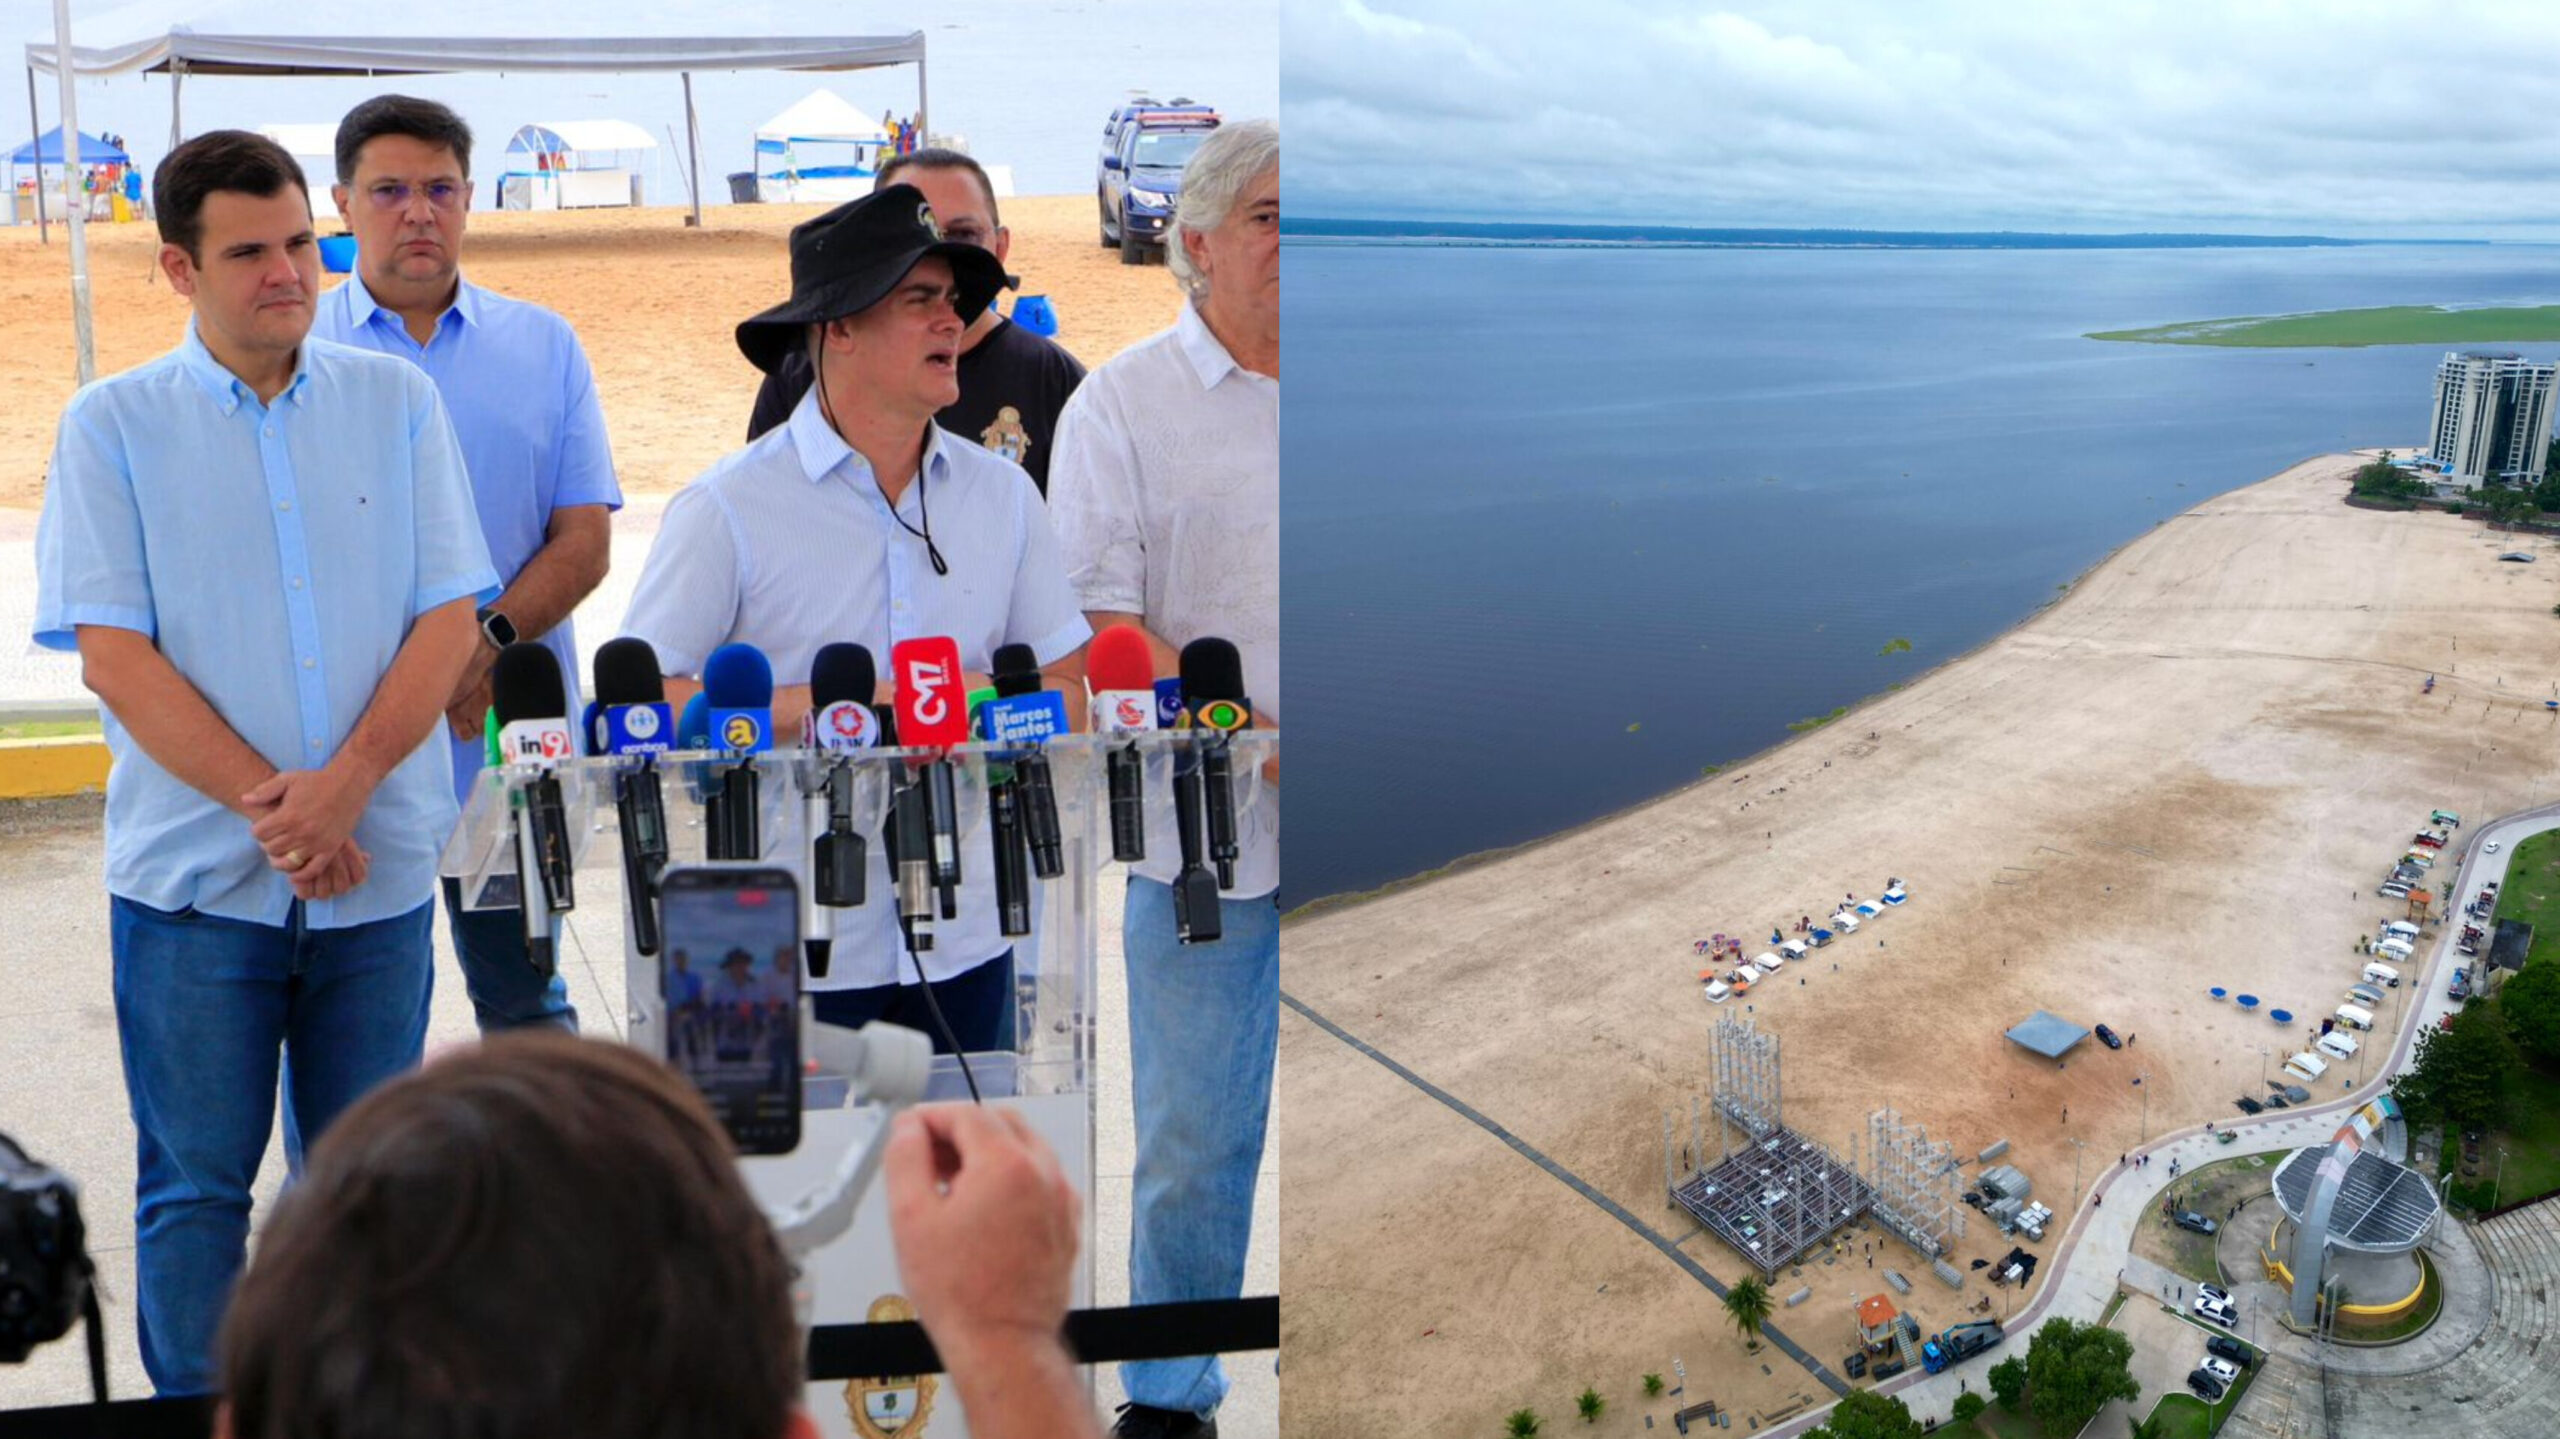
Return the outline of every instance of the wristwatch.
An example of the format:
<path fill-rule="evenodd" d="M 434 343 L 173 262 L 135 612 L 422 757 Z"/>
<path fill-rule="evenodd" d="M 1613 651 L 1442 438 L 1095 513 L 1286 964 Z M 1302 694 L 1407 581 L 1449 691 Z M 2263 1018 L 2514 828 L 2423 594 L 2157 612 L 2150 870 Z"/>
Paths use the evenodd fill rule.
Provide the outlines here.
<path fill-rule="evenodd" d="M 493 608 L 484 606 L 477 611 L 478 624 L 481 632 L 495 648 L 502 650 L 518 640 L 518 632 L 508 617 Z"/>

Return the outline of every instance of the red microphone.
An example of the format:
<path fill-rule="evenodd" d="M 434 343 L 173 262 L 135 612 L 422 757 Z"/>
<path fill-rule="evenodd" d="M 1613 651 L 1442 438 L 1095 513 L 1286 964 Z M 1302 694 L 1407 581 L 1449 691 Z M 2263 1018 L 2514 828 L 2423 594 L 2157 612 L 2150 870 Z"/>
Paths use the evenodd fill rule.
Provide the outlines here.
<path fill-rule="evenodd" d="M 922 637 L 894 643 L 891 658 L 899 742 L 906 747 L 940 748 L 966 743 L 970 739 L 965 688 L 957 643 L 949 637 Z M 925 765 L 922 777 L 929 812 L 932 876 L 943 920 L 956 919 L 961 878 L 955 777 L 949 761 L 936 758 Z"/>
<path fill-rule="evenodd" d="M 1089 647 L 1086 668 L 1091 697 L 1091 726 L 1097 736 L 1134 735 L 1157 728 L 1152 652 L 1142 631 L 1131 625 L 1110 625 L 1097 634 Z M 1108 750 L 1105 759 L 1113 859 L 1126 863 L 1144 859 L 1143 764 L 1134 737 L 1131 742 Z"/>

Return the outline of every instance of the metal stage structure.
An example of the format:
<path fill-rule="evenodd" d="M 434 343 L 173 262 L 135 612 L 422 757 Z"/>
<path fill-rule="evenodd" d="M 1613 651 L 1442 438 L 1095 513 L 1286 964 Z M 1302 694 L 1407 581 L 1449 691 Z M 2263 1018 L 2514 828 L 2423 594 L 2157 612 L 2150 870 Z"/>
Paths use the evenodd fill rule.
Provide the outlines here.
<path fill-rule="evenodd" d="M 1720 1018 L 1713 1033 L 1711 1070 L 1718 1084 L 1710 1103 L 1717 1129 L 1717 1158 L 1710 1164 L 1699 1129 L 1700 1109 L 1693 1100 L 1686 1152 L 1675 1154 L 1670 1115 L 1664 1121 L 1665 1177 L 1671 1200 L 1758 1269 L 1766 1281 L 1873 1206 L 1874 1190 L 1851 1163 L 1825 1145 L 1787 1129 L 1780 1120 L 1779 1036 L 1759 1032 L 1749 1019 Z M 1731 1128 L 1743 1131 L 1739 1149 L 1730 1145 Z"/>
<path fill-rule="evenodd" d="M 1930 1141 L 1923 1126 L 1904 1124 L 1898 1113 L 1888 1108 L 1871 1113 L 1869 1123 L 1869 1146 L 1872 1165 L 1873 1213 L 1880 1224 L 1929 1259 L 1941 1259 L 1966 1232 L 1958 1169 L 1963 1161 L 1948 1143 Z"/>

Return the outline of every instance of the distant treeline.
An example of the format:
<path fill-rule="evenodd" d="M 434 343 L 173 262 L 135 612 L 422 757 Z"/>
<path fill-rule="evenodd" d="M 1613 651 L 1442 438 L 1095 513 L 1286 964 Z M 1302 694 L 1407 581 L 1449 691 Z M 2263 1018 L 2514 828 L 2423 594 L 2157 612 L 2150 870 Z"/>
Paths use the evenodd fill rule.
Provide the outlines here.
<path fill-rule="evenodd" d="M 2356 240 L 2329 237 L 2159 233 L 2073 234 L 2031 232 L 1891 231 L 1839 229 L 1776 229 L 1428 220 L 1373 220 L 1282 217 L 1283 235 L 1353 239 L 1432 240 L 1525 244 L 1546 243 L 1658 244 L 1736 247 L 1812 247 L 1946 249 L 2082 249 L 2343 247 L 2372 244 L 2482 244 L 2486 241 Z"/>

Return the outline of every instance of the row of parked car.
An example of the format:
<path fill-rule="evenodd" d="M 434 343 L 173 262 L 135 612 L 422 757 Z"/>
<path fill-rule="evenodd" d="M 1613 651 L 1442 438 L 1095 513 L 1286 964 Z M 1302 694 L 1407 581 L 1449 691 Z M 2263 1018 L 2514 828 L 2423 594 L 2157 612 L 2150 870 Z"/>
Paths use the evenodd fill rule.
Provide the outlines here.
<path fill-rule="evenodd" d="M 1807 962 L 1813 951 L 1827 946 L 1840 936 L 1856 933 L 1862 923 L 1871 922 L 1908 901 L 1908 892 L 1899 879 L 1892 879 L 1877 900 L 1847 903 L 1820 924 L 1807 924 L 1800 937 L 1785 940 L 1773 932 L 1773 939 L 1780 939 L 1774 948 L 1723 972 L 1701 971 L 1704 995 L 1712 1003 L 1723 1003 L 1736 995 L 1748 993 L 1752 986 L 1781 971 L 1785 964 Z"/>

